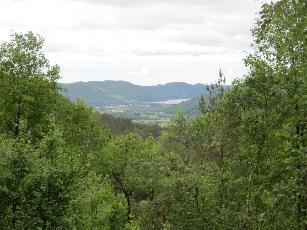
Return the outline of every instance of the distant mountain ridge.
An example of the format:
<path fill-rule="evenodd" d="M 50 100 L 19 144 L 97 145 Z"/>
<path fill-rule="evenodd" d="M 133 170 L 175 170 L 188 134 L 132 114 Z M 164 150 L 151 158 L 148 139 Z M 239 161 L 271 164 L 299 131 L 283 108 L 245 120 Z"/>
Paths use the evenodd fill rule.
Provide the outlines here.
<path fill-rule="evenodd" d="M 190 84 L 182 82 L 175 82 L 150 86 L 145 86 L 135 85 L 129 82 L 123 81 L 117 81 L 108 80 L 104 81 L 94 81 L 70 83 L 61 83 L 60 85 L 63 89 L 62 94 L 68 97 L 74 102 L 77 98 L 81 98 L 88 104 L 95 107 L 102 107 L 110 105 L 144 104 L 153 102 L 182 99 L 191 99 L 207 93 L 206 85 L 200 84 Z"/>

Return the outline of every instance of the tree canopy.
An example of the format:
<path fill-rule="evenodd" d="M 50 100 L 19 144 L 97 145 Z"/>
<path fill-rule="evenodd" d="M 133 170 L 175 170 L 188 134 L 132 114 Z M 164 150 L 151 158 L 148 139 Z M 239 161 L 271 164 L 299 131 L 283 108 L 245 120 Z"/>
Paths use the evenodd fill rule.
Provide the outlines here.
<path fill-rule="evenodd" d="M 253 29 L 254 49 L 244 60 L 250 72 L 243 79 L 234 81 L 231 88 L 224 89 L 225 80 L 223 73 L 219 72 L 217 83 L 208 87 L 208 95 L 199 100 L 201 115 L 189 119 L 181 111 L 174 115 L 166 128 L 143 127 L 111 118 L 107 119 L 79 99 L 74 103 L 61 96 L 57 81 L 59 77 L 59 67 L 50 65 L 42 51 L 43 39 L 34 33 L 12 34 L 11 40 L 0 45 L 0 229 L 192 229 L 307 229 L 306 209 L 307 156 L 306 151 L 306 52 L 306 0 L 281 0 L 263 5 Z"/>

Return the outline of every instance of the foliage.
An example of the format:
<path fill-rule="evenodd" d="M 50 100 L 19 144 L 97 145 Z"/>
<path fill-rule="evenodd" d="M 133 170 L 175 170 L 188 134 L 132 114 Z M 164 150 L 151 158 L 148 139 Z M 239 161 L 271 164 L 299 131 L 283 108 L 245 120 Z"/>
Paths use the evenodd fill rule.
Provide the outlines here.
<path fill-rule="evenodd" d="M 254 51 L 244 59 L 250 73 L 243 79 L 235 81 L 230 89 L 224 89 L 224 77 L 221 71 L 217 83 L 209 86 L 208 93 L 200 101 L 202 114 L 191 119 L 179 111 L 171 120 L 168 126 L 153 138 L 154 131 L 146 127 L 132 126 L 130 122 L 108 119 L 103 124 L 101 115 L 78 99 L 74 104 L 59 94 L 56 82 L 58 78 L 58 68 L 49 66 L 41 51 L 43 40 L 32 33 L 12 35 L 12 40 L 1 45 L 0 54 L 0 223 L 1 229 L 306 229 L 306 188 L 307 168 L 305 127 L 306 123 L 306 30 L 306 1 L 281 0 L 263 6 L 253 30 Z"/>
<path fill-rule="evenodd" d="M 20 135 L 20 132 L 31 132 L 32 139 L 41 138 L 42 134 L 46 131 L 46 125 L 48 125 L 48 117 L 50 113 L 54 108 L 58 87 L 56 81 L 59 77 L 59 66 L 50 66 L 48 61 L 41 51 L 43 43 L 43 39 L 30 32 L 26 34 L 13 34 L 11 41 L 2 43 L 0 47 L 0 113 L 1 131 L 7 133 L 16 138 Z"/>
<path fill-rule="evenodd" d="M 133 122 L 131 119 L 127 118 L 115 117 L 109 114 L 104 113 L 100 115 L 100 120 L 101 124 L 107 129 L 108 127 L 112 133 L 112 134 L 117 135 L 132 133 L 135 133 L 140 135 L 144 137 L 148 137 L 151 136 L 156 138 L 160 135 L 161 129 L 159 125 L 157 124 L 144 124 Z"/>

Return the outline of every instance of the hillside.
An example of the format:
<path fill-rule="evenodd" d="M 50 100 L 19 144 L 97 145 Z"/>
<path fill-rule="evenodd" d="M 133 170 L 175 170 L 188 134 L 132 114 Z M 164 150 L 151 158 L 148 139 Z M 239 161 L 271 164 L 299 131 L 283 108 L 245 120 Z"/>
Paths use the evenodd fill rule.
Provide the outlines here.
<path fill-rule="evenodd" d="M 151 102 L 157 102 L 180 99 L 192 99 L 206 93 L 206 86 L 202 84 L 197 84 L 193 85 L 180 82 L 175 82 L 162 85 L 148 86 L 140 86 L 124 81 L 109 81 L 99 81 L 81 82 L 62 84 L 60 85 L 63 89 L 63 94 L 74 101 L 79 97 L 83 99 L 86 104 L 96 107 L 101 107 L 112 105 L 144 104 Z"/>
<path fill-rule="evenodd" d="M 280 0 L 264 4 L 252 31 L 254 43 L 253 50 L 244 60 L 249 71 L 245 77 L 233 83 L 232 88 L 223 85 L 225 78 L 220 70 L 216 85 L 211 85 L 206 96 L 199 100 L 192 88 L 197 87 L 179 83 L 148 87 L 137 86 L 124 82 L 85 83 L 87 87 L 75 85 L 94 101 L 106 98 L 116 101 L 135 100 L 133 104 L 104 106 L 105 112 L 87 105 L 82 99 L 72 102 L 61 94 L 57 82 L 60 76 L 59 65 L 51 65 L 43 51 L 43 38 L 31 32 L 23 33 L 12 33 L 8 42 L 0 42 L 0 225 L 0 229 L 12 230 L 31 229 L 53 230 L 60 229 L 132 230 L 140 229 L 189 230 L 209 229 L 226 230 L 232 229 L 243 230 L 277 229 L 284 230 L 307 230 L 307 167 L 306 108 L 307 91 L 306 72 L 306 1 Z M 134 118 L 118 118 L 106 113 L 129 114 Z M 178 109 L 183 110 L 189 117 L 182 113 L 173 114 Z M 89 45 L 93 45 L 90 40 L 80 37 Z M 197 106 L 202 113 L 193 117 L 190 113 L 199 113 Z M 95 95 L 97 88 L 104 93 Z M 21 12 L 16 8 L 14 18 Z M 142 5 L 142 12 L 149 13 Z M 28 7 L 23 10 L 31 15 Z M 185 101 L 188 96 L 193 98 Z"/>
<path fill-rule="evenodd" d="M 124 81 L 116 81 L 106 80 L 108 81 L 77 82 L 75 83 L 61 84 L 63 95 L 76 102 L 77 98 L 82 98 L 86 104 L 96 108 L 98 110 L 103 113 L 111 114 L 116 117 L 121 118 L 127 118 L 140 123 L 147 123 L 158 124 L 163 126 L 167 124 L 170 117 L 174 115 L 177 111 L 181 111 L 189 117 L 199 115 L 198 100 L 201 95 L 207 96 L 207 89 L 206 85 L 200 84 L 191 84 L 180 82 L 167 83 L 163 85 L 147 86 L 134 85 L 134 84 Z M 226 89 L 231 86 L 225 86 Z"/>

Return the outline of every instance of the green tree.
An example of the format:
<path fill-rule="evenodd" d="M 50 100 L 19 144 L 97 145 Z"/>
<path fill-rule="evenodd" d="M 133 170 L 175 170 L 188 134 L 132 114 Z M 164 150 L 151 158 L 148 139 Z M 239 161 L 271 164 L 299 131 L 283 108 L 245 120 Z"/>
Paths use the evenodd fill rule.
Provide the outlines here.
<path fill-rule="evenodd" d="M 276 209 L 288 206 L 285 212 L 278 212 L 275 217 L 278 219 L 283 215 L 288 216 L 288 222 L 289 226 L 294 225 L 292 217 L 296 216 L 296 225 L 302 227 L 306 216 L 306 156 L 305 151 L 306 143 L 304 139 L 306 115 L 305 111 L 306 105 L 306 69 L 307 67 L 305 59 L 306 55 L 306 1 L 291 1 L 283 0 L 275 3 L 267 4 L 263 5 L 259 18 L 253 31 L 253 35 L 255 39 L 255 52 L 246 58 L 246 63 L 250 68 L 255 80 L 252 84 L 266 84 L 261 87 L 263 92 L 262 105 L 258 107 L 258 115 L 260 107 L 263 113 L 262 120 L 267 120 L 262 124 L 266 127 L 262 133 L 266 139 L 271 141 L 271 145 L 265 152 L 271 152 L 276 160 L 272 166 L 272 173 L 280 172 L 280 166 L 292 169 L 281 174 L 284 181 L 275 180 L 275 192 L 272 192 L 272 196 L 280 196 L 288 199 L 274 204 Z M 292 208 L 294 203 L 297 208 Z M 293 180 L 296 184 L 293 188 Z M 291 206 L 288 202 L 292 202 Z"/>
<path fill-rule="evenodd" d="M 59 66 L 50 66 L 48 61 L 42 52 L 43 38 L 30 32 L 25 34 L 13 33 L 11 41 L 2 43 L 0 47 L 0 130 L 15 138 L 19 138 L 21 132 L 26 132 L 30 131 L 32 140 L 35 140 L 42 137 L 42 134 L 46 132 L 46 128 L 48 125 L 48 117 L 54 108 L 58 87 L 56 81 L 59 77 Z"/>
<path fill-rule="evenodd" d="M 94 159 L 94 163 L 96 167 L 97 172 L 101 175 L 108 175 L 111 180 L 114 187 L 118 192 L 124 195 L 126 201 L 127 209 L 127 219 L 130 224 L 132 217 L 132 209 L 133 205 L 132 203 L 134 188 L 131 174 L 129 169 L 134 167 L 135 162 L 150 154 L 150 150 L 152 146 L 152 138 L 144 139 L 138 135 L 134 134 L 128 134 L 113 138 L 110 142 L 108 142 L 104 150 L 101 155 L 97 155 Z"/>
<path fill-rule="evenodd" d="M 209 85 L 207 85 L 208 97 L 208 109 L 206 110 L 210 111 L 214 110 L 214 108 L 218 102 L 219 101 L 222 99 L 225 91 L 225 85 L 226 79 L 221 69 L 219 71 L 218 78 L 217 82 L 213 84 Z"/>
<path fill-rule="evenodd" d="M 206 105 L 204 96 L 202 95 L 199 100 L 199 109 L 203 115 L 206 113 Z"/>
<path fill-rule="evenodd" d="M 69 228 L 78 229 L 111 229 L 115 230 L 120 229 L 124 229 L 127 222 L 126 215 L 126 206 L 123 198 L 114 194 L 111 185 L 105 182 L 97 175 L 93 172 L 90 172 L 87 176 L 79 179 L 70 192 L 70 196 L 74 198 L 71 200 L 66 218 Z"/>
<path fill-rule="evenodd" d="M 68 145 L 78 146 L 79 149 L 83 150 L 87 153 L 104 147 L 109 138 L 110 134 L 100 125 L 100 114 L 92 109 L 94 108 L 86 106 L 83 101 L 79 98 L 74 104 L 67 99 L 59 96 L 57 103 L 57 107 L 55 111 L 55 118 L 56 122 L 63 130 L 63 134 L 65 141 Z"/>

